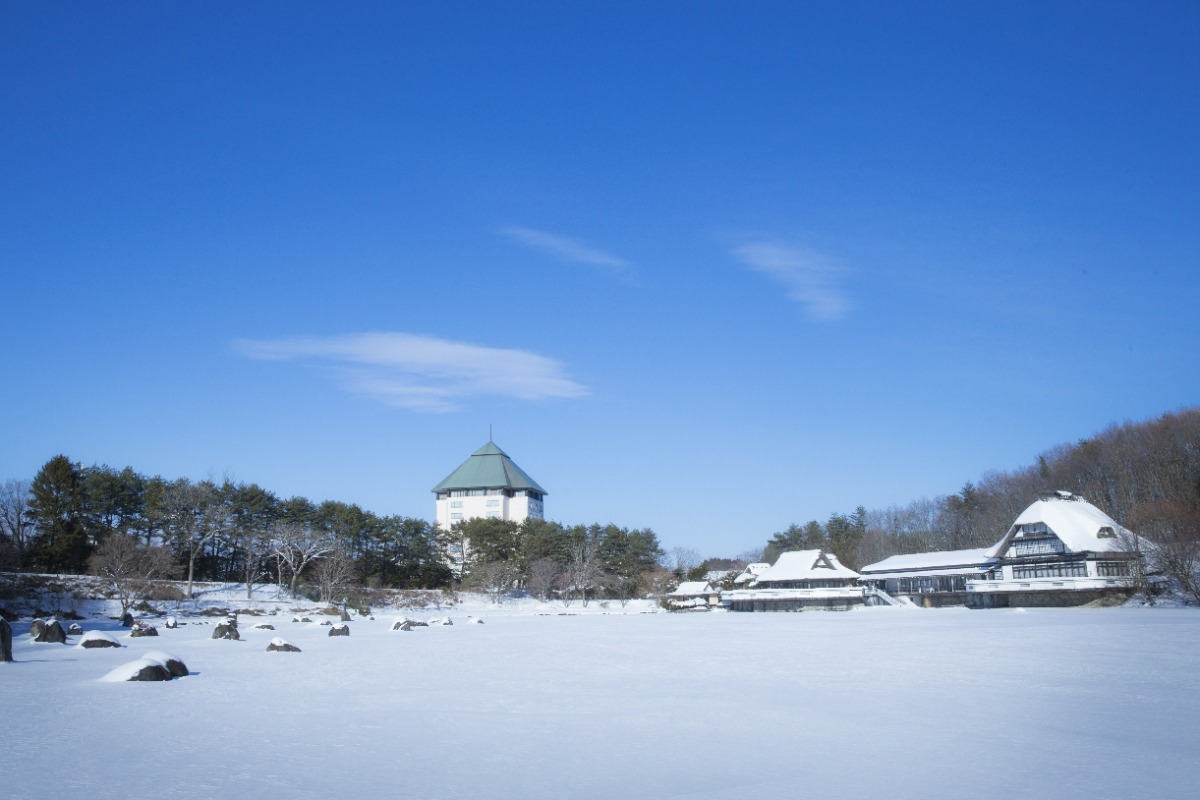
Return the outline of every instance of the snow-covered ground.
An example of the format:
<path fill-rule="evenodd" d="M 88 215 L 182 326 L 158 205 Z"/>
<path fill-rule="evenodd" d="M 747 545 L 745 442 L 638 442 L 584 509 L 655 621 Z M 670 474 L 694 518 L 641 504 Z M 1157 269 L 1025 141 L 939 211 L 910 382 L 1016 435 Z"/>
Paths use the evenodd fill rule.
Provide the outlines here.
<path fill-rule="evenodd" d="M 80 624 L 116 634 L 125 647 L 105 650 L 32 643 L 26 622 L 15 624 L 15 664 L 0 665 L 0 749 L 5 767 L 0 795 L 7 798 L 329 798 L 370 796 L 416 798 L 928 798 L 1194 798 L 1200 763 L 1200 612 L 1193 609 L 935 610 L 881 608 L 839 613 L 763 614 L 619 614 L 527 603 L 490 611 L 484 606 L 407 614 L 416 618 L 450 615 L 455 625 L 390 631 L 399 611 L 351 621 L 349 637 L 328 637 L 328 626 L 291 622 L 292 613 L 240 618 L 241 642 L 210 639 L 216 621 L 179 616 L 186 626 L 133 640 L 111 620 L 87 619 Z M 105 683 L 104 675 L 152 650 L 178 655 L 191 675 L 166 683 Z M 302 653 L 265 652 L 275 636 L 300 646 Z M 465 624 L 468 613 L 483 617 L 485 625 Z"/>

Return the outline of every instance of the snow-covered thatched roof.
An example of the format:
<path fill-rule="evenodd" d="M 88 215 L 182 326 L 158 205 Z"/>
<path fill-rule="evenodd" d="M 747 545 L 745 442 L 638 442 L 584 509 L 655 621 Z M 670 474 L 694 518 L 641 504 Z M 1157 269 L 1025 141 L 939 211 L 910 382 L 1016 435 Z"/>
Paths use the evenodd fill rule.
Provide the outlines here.
<path fill-rule="evenodd" d="M 816 550 L 792 551 L 781 553 L 774 565 L 758 575 L 758 584 L 786 581 L 815 580 L 837 578 L 857 578 L 859 574 L 840 564 L 835 555 Z"/>
<path fill-rule="evenodd" d="M 675 597 L 689 597 L 716 593 L 712 586 L 708 581 L 686 581 L 679 584 L 669 595 Z"/>
<path fill-rule="evenodd" d="M 1024 526 L 1045 525 L 1071 552 L 1123 552 L 1129 549 L 1128 542 L 1133 535 L 1129 530 L 1119 525 L 1100 509 L 1076 495 L 1063 491 L 1041 497 L 1017 517 L 1004 538 L 988 551 L 988 556 L 999 557 L 1006 553 L 1013 539 L 1023 534 Z"/>

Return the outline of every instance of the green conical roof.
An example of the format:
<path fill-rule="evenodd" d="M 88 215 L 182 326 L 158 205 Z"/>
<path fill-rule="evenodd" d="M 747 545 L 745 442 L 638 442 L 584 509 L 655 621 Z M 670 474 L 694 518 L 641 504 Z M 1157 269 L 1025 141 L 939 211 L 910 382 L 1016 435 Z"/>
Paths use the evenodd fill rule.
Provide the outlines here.
<path fill-rule="evenodd" d="M 437 492 L 468 489 L 493 489 L 497 488 L 518 489 L 531 489 L 543 494 L 548 493 L 513 462 L 511 458 L 493 442 L 489 442 L 475 452 L 455 470 L 431 490 Z"/>

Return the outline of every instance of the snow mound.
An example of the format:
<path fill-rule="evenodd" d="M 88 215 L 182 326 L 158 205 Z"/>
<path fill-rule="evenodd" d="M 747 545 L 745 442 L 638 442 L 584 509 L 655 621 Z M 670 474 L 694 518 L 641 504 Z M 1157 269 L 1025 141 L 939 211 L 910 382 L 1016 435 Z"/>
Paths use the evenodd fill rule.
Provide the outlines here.
<path fill-rule="evenodd" d="M 154 681 L 168 681 L 176 677 L 186 676 L 189 672 L 182 660 L 172 654 L 161 651 L 149 651 L 141 658 L 121 665 L 113 669 L 100 679 L 101 682 Z"/>
<path fill-rule="evenodd" d="M 103 682 L 158 681 L 170 680 L 172 674 L 164 665 L 153 659 L 142 658 L 124 664 L 113 669 L 99 680 Z"/>
<path fill-rule="evenodd" d="M 76 646 L 86 648 L 117 647 L 122 646 L 116 638 L 105 632 L 96 630 L 92 630 L 83 634 Z"/>

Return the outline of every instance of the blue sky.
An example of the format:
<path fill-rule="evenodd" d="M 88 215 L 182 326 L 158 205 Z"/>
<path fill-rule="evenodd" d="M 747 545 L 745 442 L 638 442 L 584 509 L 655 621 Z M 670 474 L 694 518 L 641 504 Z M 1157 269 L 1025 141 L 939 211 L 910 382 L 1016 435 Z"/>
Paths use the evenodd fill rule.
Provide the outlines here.
<path fill-rule="evenodd" d="M 432 487 L 494 433 L 495 441 L 548 490 L 549 518 L 653 528 L 666 546 L 738 554 L 794 522 L 952 492 L 989 470 L 1021 467 L 1052 446 L 1198 403 L 1200 327 L 1200 5 L 1183 3 L 371 3 L 0 4 L 0 334 L 5 364 L 0 478 L 29 478 L 53 455 L 167 476 L 254 481 L 280 495 L 351 501 L 378 513 L 433 518 Z"/>

